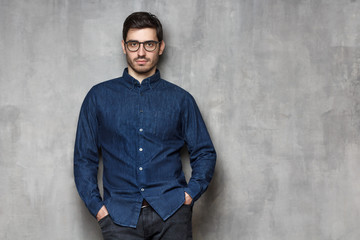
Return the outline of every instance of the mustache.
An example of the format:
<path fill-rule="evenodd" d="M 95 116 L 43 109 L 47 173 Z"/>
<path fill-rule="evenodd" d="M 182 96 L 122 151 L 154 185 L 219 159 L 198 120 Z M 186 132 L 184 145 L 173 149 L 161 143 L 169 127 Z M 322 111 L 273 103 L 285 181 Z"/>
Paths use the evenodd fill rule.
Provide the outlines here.
<path fill-rule="evenodd" d="M 140 60 L 144 60 L 148 61 L 151 59 L 143 57 L 137 57 L 139 58 L 135 58 L 134 61 Z"/>

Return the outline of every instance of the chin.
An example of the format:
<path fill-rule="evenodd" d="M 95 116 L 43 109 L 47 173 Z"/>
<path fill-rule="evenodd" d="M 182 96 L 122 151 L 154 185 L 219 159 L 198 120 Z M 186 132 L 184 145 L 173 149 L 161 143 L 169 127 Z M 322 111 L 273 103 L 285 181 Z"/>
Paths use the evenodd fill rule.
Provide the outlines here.
<path fill-rule="evenodd" d="M 139 66 L 141 67 L 137 67 L 133 68 L 134 71 L 140 74 L 145 74 L 150 72 L 156 67 L 147 67 L 143 66 L 145 67 Z"/>

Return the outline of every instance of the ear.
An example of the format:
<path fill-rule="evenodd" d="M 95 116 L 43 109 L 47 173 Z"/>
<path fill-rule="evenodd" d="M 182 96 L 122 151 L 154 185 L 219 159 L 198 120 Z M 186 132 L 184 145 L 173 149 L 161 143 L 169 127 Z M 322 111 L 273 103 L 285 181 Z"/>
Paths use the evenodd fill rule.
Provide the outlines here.
<path fill-rule="evenodd" d="M 163 39 L 160 44 L 159 56 L 160 54 L 161 56 L 165 48 L 165 43 Z"/>
<path fill-rule="evenodd" d="M 122 45 L 123 53 L 126 54 L 126 51 L 125 44 L 124 40 L 122 40 L 121 45 Z"/>

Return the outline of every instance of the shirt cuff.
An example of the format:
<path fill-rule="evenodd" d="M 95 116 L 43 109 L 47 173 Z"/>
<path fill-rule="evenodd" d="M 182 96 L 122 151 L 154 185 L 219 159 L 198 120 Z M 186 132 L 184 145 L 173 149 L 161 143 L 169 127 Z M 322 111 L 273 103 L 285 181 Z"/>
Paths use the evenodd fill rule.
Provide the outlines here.
<path fill-rule="evenodd" d="M 101 208 L 104 204 L 100 199 L 95 199 L 88 203 L 87 206 L 91 214 L 92 214 L 95 218 L 97 214 Z"/>
<path fill-rule="evenodd" d="M 190 195 L 193 200 L 193 202 L 197 200 L 201 195 L 201 188 L 199 184 L 195 182 L 189 182 L 188 187 L 184 188 L 184 191 Z"/>

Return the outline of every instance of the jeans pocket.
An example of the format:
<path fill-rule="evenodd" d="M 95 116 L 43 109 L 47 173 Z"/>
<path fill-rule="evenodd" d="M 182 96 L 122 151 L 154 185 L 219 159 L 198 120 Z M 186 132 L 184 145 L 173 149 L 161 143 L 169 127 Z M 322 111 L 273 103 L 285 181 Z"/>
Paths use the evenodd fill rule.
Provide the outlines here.
<path fill-rule="evenodd" d="M 108 215 L 104 217 L 98 221 L 99 226 L 100 224 L 101 229 L 103 229 L 107 226 L 111 225 L 112 221 L 110 217 L 110 215 Z"/>
<path fill-rule="evenodd" d="M 118 239 L 114 237 L 114 225 L 112 220 L 110 216 L 111 215 L 107 215 L 98 222 L 100 226 L 103 237 L 104 240 L 107 240 Z"/>
<path fill-rule="evenodd" d="M 192 212 L 193 208 L 193 204 L 192 203 L 190 204 L 185 204 L 185 203 L 181 206 L 187 209 L 190 209 Z"/>

